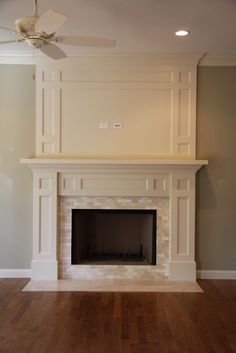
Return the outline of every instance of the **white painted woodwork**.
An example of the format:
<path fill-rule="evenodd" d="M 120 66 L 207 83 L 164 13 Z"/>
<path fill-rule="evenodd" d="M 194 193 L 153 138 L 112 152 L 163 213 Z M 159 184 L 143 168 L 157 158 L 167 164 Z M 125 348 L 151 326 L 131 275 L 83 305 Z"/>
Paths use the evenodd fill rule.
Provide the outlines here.
<path fill-rule="evenodd" d="M 172 186 L 171 209 L 171 236 L 172 238 L 170 244 L 170 267 L 171 279 L 180 279 L 185 264 L 189 263 L 191 268 L 193 269 L 196 277 L 196 265 L 194 261 L 195 255 L 195 173 L 186 173 L 183 171 L 182 173 L 178 172 L 172 175 Z M 191 277 L 187 270 L 186 276 Z"/>
<path fill-rule="evenodd" d="M 33 176 L 33 249 L 32 272 L 32 279 L 57 279 L 57 172 L 50 172 L 44 171 L 42 172 L 35 172 Z"/>
<path fill-rule="evenodd" d="M 78 58 L 55 61 L 36 61 L 36 159 L 23 160 L 34 172 L 34 226 L 32 279 L 57 279 L 57 201 L 59 196 L 123 196 L 152 197 L 169 198 L 170 210 L 170 220 L 169 279 L 196 280 L 195 248 L 195 173 L 206 161 L 195 160 L 196 138 L 196 70 L 200 55 L 177 55 L 95 56 L 82 56 Z M 106 123 L 109 128 L 99 129 L 100 122 Z M 121 123 L 122 128 L 116 129 L 112 128 L 114 123 Z"/>
<path fill-rule="evenodd" d="M 195 250 L 194 252 L 195 235 L 195 172 L 203 165 L 207 164 L 207 161 L 188 160 L 180 161 L 169 160 L 165 161 L 155 160 L 146 161 L 134 160 L 102 160 L 44 159 L 21 160 L 33 170 L 34 178 L 34 217 L 33 221 L 34 227 L 32 271 L 32 278 L 37 279 L 57 279 L 57 200 L 58 196 L 135 196 L 166 197 L 170 198 L 170 249 L 169 278 L 173 280 L 196 280 Z"/>
<path fill-rule="evenodd" d="M 97 175 L 97 174 L 61 173 L 59 177 L 59 195 L 62 196 L 82 195 L 91 196 L 110 196 L 108 195 L 119 196 L 121 195 L 126 196 L 160 196 L 164 197 L 169 195 L 169 175 L 164 174 L 152 175 L 146 175 L 142 176 L 134 174 L 129 175 L 125 174 L 116 175 L 112 174 L 103 174 Z"/>
<path fill-rule="evenodd" d="M 36 125 L 36 156 L 85 156 L 89 158 L 93 156 L 107 156 L 128 158 L 130 156 L 164 158 L 195 159 L 196 109 L 196 71 L 198 56 L 193 56 L 187 59 L 178 55 L 166 58 L 150 57 L 137 57 L 82 57 L 72 61 L 53 62 L 37 64 Z M 99 129 L 99 123 L 104 121 L 109 123 L 109 129 Z M 112 123 L 121 122 L 123 127 L 119 129 L 112 129 Z"/>
<path fill-rule="evenodd" d="M 207 53 L 203 53 L 199 54 L 196 61 L 196 55 L 177 53 L 171 55 L 163 54 L 148 54 L 149 57 L 155 57 L 159 63 L 167 62 L 173 64 L 181 60 L 182 60 L 182 64 L 189 64 L 189 62 L 194 62 L 198 66 L 236 66 L 236 55 L 232 53 L 217 53 L 213 54 Z M 0 64 L 27 65 L 47 63 L 51 63 L 51 59 L 43 55 L 39 55 L 35 56 L 33 61 L 32 52 L 27 53 L 24 51 L 19 51 L 15 52 L 6 50 L 0 52 Z M 61 62 L 66 61 L 67 63 L 75 61 L 75 56 L 68 56 L 64 61 L 62 58 Z M 51 73 L 46 72 L 46 81 L 48 74 L 49 81 L 52 80 Z M 135 57 L 146 57 L 146 54 L 135 54 Z M 119 53 L 114 55 L 109 55 L 111 58 L 120 57 Z M 99 57 L 105 57 L 100 52 Z M 124 57 L 130 57 L 130 55 L 121 55 Z M 81 55 L 76 56 L 81 58 Z"/>
<path fill-rule="evenodd" d="M 36 171 L 44 169 L 51 170 L 57 170 L 61 172 L 65 171 L 78 169 L 81 170 L 85 168 L 88 170 L 92 168 L 92 170 L 97 169 L 99 170 L 107 167 L 116 169 L 117 172 L 122 169 L 117 169 L 121 167 L 126 169 L 135 167 L 138 168 L 152 169 L 153 168 L 158 169 L 162 171 L 170 167 L 176 171 L 183 168 L 197 171 L 201 166 L 209 164 L 207 160 L 191 160 L 183 159 L 185 160 L 169 159 L 114 159 L 87 159 L 65 158 L 67 159 L 59 158 L 61 159 L 53 158 L 54 159 L 46 158 L 33 158 L 29 159 L 21 159 L 21 163 L 28 165 L 31 169 Z"/>

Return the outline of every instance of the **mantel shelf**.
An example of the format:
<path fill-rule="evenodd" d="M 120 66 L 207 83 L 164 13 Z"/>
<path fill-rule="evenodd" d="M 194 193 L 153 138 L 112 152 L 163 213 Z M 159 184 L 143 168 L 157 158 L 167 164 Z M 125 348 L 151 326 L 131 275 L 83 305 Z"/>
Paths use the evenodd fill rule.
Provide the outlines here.
<path fill-rule="evenodd" d="M 193 167 L 198 169 L 203 166 L 208 164 L 208 160 L 177 160 L 171 159 L 167 160 L 155 159 L 55 159 L 33 158 L 31 159 L 21 159 L 21 163 L 25 164 L 32 168 L 36 167 L 40 167 L 44 168 L 49 167 L 62 167 L 91 166 L 146 166 L 175 167 Z"/>

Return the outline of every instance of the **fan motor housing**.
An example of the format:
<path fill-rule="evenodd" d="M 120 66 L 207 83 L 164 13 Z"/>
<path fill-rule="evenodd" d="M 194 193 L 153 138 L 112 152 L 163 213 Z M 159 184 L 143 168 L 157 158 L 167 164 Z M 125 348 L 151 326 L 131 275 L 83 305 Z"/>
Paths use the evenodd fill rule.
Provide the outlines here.
<path fill-rule="evenodd" d="M 45 34 L 47 33 L 41 32 L 37 33 L 36 28 L 36 24 L 39 18 L 38 16 L 32 16 L 30 17 L 26 17 L 20 18 L 15 21 L 15 25 L 16 31 L 20 33 L 24 36 L 25 40 L 29 45 L 34 47 L 36 48 L 40 48 L 44 46 L 44 45 L 53 40 L 54 36 L 54 33 L 50 34 Z"/>
<path fill-rule="evenodd" d="M 27 43 L 31 46 L 32 46 L 36 48 L 40 48 L 44 46 L 46 43 L 47 45 L 47 41 L 42 38 L 35 36 L 36 37 L 33 36 L 29 37 L 25 39 Z"/>
<path fill-rule="evenodd" d="M 23 34 L 30 35 L 34 35 L 35 33 L 35 25 L 38 20 L 39 17 L 37 16 L 32 16 L 30 17 L 25 17 L 18 19 L 15 21 L 15 25 L 16 31 L 21 33 Z"/>

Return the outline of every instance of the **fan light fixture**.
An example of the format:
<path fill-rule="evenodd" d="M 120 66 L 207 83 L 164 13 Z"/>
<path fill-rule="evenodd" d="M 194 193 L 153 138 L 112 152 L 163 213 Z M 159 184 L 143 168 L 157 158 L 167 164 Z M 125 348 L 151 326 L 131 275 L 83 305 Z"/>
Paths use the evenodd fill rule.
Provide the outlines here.
<path fill-rule="evenodd" d="M 185 30 L 179 30 L 175 32 L 175 35 L 181 37 L 188 36 L 189 35 L 189 31 Z"/>

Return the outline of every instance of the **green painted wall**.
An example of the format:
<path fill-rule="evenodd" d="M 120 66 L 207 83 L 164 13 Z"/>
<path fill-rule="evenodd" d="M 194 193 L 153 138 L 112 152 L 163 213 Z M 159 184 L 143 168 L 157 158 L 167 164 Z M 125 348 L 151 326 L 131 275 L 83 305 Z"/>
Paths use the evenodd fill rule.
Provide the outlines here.
<path fill-rule="evenodd" d="M 199 171 L 197 181 L 197 220 L 196 224 L 197 232 L 197 261 L 199 269 L 210 270 L 236 270 L 236 67 L 200 67 L 198 71 L 198 94 L 197 117 L 197 159 L 209 159 L 209 166 Z"/>
<path fill-rule="evenodd" d="M 25 158 L 32 157 L 35 152 L 35 83 L 32 78 L 33 66 L 0 65 L 0 269 L 7 268 L 30 268 L 30 264 L 32 251 L 32 176 L 30 170 L 20 163 L 20 158 Z"/>
<path fill-rule="evenodd" d="M 202 169 L 199 173 L 197 179 L 197 219 L 196 226 L 197 232 L 196 247 L 198 268 L 208 270 L 236 270 L 236 67 L 200 67 L 198 71 L 197 140 L 197 158 L 202 159 L 209 159 L 209 166 Z M 0 65 L 0 268 L 29 268 L 32 254 L 32 175 L 28 168 L 20 164 L 20 158 L 29 158 L 35 155 L 35 83 L 32 79 L 33 67 L 29 66 Z"/>

